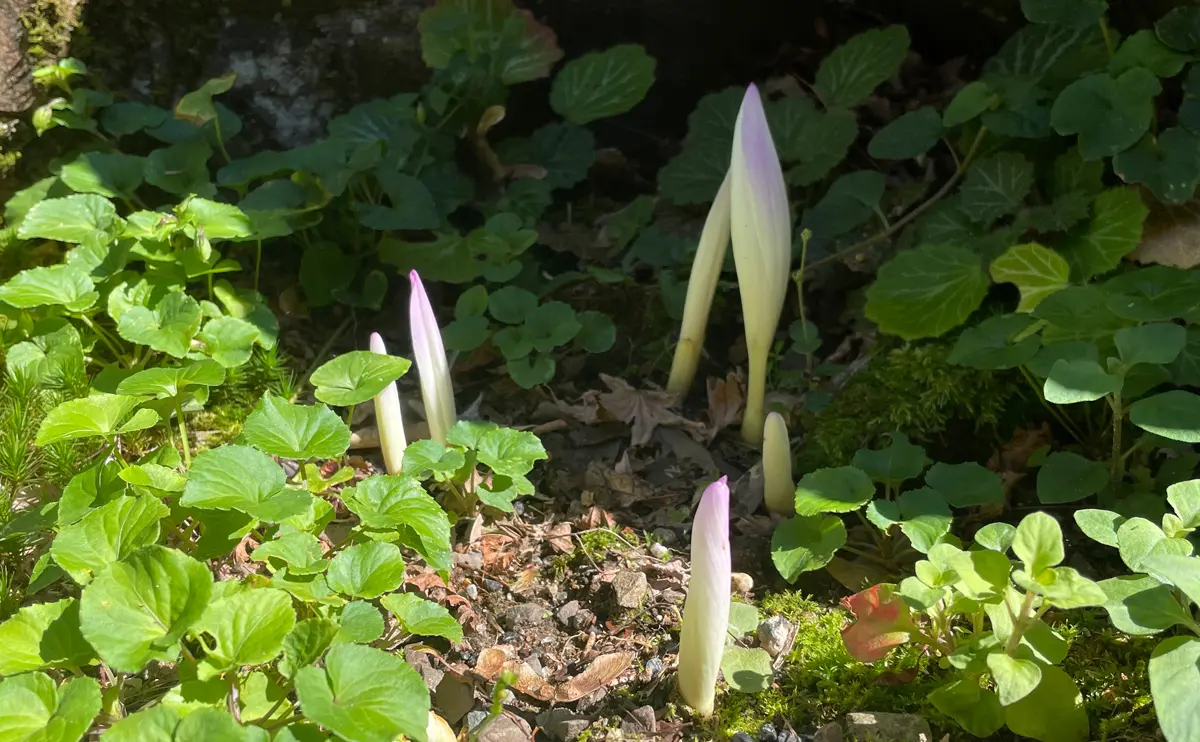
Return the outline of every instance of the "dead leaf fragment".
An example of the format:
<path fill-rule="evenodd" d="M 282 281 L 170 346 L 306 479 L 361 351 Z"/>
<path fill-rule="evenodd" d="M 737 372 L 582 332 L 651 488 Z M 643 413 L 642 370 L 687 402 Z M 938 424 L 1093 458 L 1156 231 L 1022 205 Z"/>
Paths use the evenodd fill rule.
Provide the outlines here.
<path fill-rule="evenodd" d="M 551 546 L 557 553 L 568 553 L 574 550 L 573 542 L 571 538 L 572 529 L 570 523 L 558 523 L 547 530 L 546 535 Z"/>
<path fill-rule="evenodd" d="M 638 390 L 622 379 L 602 374 L 601 378 L 611 391 L 599 394 L 600 404 L 619 420 L 631 425 L 631 445 L 638 446 L 647 444 L 655 428 L 661 425 L 681 428 L 697 439 L 703 439 L 706 431 L 703 424 L 682 417 L 670 409 L 676 402 L 676 396 L 660 389 Z"/>
<path fill-rule="evenodd" d="M 710 429 L 708 437 L 710 441 L 723 429 L 740 421 L 744 407 L 744 397 L 739 379 L 735 372 L 730 372 L 724 380 L 712 377 L 708 378 L 706 383 L 707 389 L 709 425 Z"/>
<path fill-rule="evenodd" d="M 1180 205 L 1161 204 L 1155 198 L 1145 200 L 1151 207 L 1144 225 L 1142 241 L 1130 255 L 1131 259 L 1143 264 L 1157 264 L 1185 269 L 1189 269 L 1200 265 L 1200 198 Z"/>
<path fill-rule="evenodd" d="M 615 680 L 632 665 L 633 654 L 628 652 L 618 652 L 598 656 L 585 671 L 558 687 L 554 693 L 554 701 L 560 703 L 568 703 L 573 702 L 607 685 Z"/>

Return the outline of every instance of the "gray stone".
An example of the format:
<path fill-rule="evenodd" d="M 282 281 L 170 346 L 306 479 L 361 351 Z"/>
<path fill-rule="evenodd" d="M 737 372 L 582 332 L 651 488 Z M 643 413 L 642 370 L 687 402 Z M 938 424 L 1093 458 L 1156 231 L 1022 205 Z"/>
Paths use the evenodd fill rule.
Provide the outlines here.
<path fill-rule="evenodd" d="M 818 729 L 813 738 L 813 742 L 843 742 L 844 738 L 844 732 L 840 723 L 836 722 L 831 722 Z"/>
<path fill-rule="evenodd" d="M 477 738 L 478 742 L 528 742 L 533 739 L 531 730 L 527 722 L 521 718 L 507 712 L 489 722 Z"/>
<path fill-rule="evenodd" d="M 784 616 L 773 616 L 760 624 L 757 631 L 760 647 L 767 651 L 773 658 L 787 651 L 793 638 L 794 627 Z"/>
<path fill-rule="evenodd" d="M 450 673 L 446 673 L 434 692 L 433 701 L 437 709 L 449 725 L 455 725 L 466 716 L 474 706 L 474 697 L 473 686 Z"/>
<path fill-rule="evenodd" d="M 649 550 L 650 555 L 658 559 L 666 559 L 671 554 L 667 547 L 660 543 L 655 542 L 650 545 Z"/>
<path fill-rule="evenodd" d="M 678 541 L 678 537 L 675 532 L 675 531 L 669 528 L 661 527 L 653 529 L 652 533 L 653 537 L 665 545 L 670 546 Z"/>
<path fill-rule="evenodd" d="M 844 717 L 845 733 L 848 741 L 863 742 L 933 742 L 933 734 L 927 721 L 918 715 L 875 712 L 851 712 Z"/>
<path fill-rule="evenodd" d="M 617 605 L 626 609 L 634 609 L 640 607 L 649 590 L 649 584 L 645 574 L 641 572 L 624 571 L 617 574 L 612 581 L 612 587 Z"/>
<path fill-rule="evenodd" d="M 581 609 L 571 618 L 571 628 L 577 631 L 581 631 L 587 629 L 595 623 L 596 617 L 594 613 L 587 609 Z"/>
<path fill-rule="evenodd" d="M 753 578 L 748 574 L 734 572 L 731 576 L 731 587 L 733 592 L 737 594 L 748 594 L 753 589 L 754 583 Z"/>
<path fill-rule="evenodd" d="M 442 681 L 445 675 L 444 671 L 432 665 L 428 653 L 406 649 L 404 653 L 406 663 L 418 671 L 430 691 L 434 691 Z"/>
<path fill-rule="evenodd" d="M 483 560 L 482 554 L 476 551 L 469 551 L 462 553 L 453 553 L 453 565 L 473 570 L 482 570 Z"/>
<path fill-rule="evenodd" d="M 475 710 L 468 713 L 466 717 L 467 721 L 467 725 L 469 729 L 474 730 L 488 717 L 488 712 L 481 710 Z"/>
<path fill-rule="evenodd" d="M 502 613 L 502 621 L 506 628 L 513 630 L 542 624 L 550 614 L 544 606 L 534 603 L 524 603 L 511 606 Z"/>
<path fill-rule="evenodd" d="M 566 603 L 560 606 L 555 614 L 557 620 L 565 626 L 570 626 L 573 618 L 580 612 L 581 608 L 579 601 L 575 600 Z"/>
<path fill-rule="evenodd" d="M 622 720 L 621 729 L 626 735 L 637 736 L 654 737 L 657 733 L 657 722 L 653 706 L 643 706 L 628 712 L 627 718 Z"/>
<path fill-rule="evenodd" d="M 565 708 L 554 708 L 539 714 L 536 719 L 538 726 L 544 730 L 552 739 L 561 742 L 572 742 L 580 737 L 591 724 L 591 718 L 579 715 Z"/>

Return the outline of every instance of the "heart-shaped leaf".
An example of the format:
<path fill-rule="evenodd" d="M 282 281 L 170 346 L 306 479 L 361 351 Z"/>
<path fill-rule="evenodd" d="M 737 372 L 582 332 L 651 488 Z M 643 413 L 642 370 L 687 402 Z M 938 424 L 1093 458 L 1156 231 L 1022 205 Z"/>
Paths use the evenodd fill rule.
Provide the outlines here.
<path fill-rule="evenodd" d="M 1073 360 L 1059 359 L 1052 367 L 1044 385 L 1043 393 L 1047 401 L 1056 404 L 1069 404 L 1094 401 L 1121 390 L 1123 383 L 1122 377 L 1106 372 L 1097 362 L 1089 360 Z"/>
<path fill-rule="evenodd" d="M 393 593 L 382 598 L 381 603 L 383 607 L 395 615 L 401 627 L 408 633 L 420 636 L 440 636 L 456 643 L 461 642 L 463 637 L 462 627 L 446 608 L 411 593 Z"/>
<path fill-rule="evenodd" d="M 918 477 L 929 463 L 924 448 L 909 442 L 908 437 L 901 433 L 891 433 L 889 446 L 878 450 L 861 449 L 854 454 L 851 465 L 867 474 L 872 480 L 896 489 L 906 480 Z"/>
<path fill-rule="evenodd" d="M 1052 250 L 1036 243 L 1027 243 L 1009 248 L 1005 253 L 992 262 L 989 273 L 997 283 L 1014 283 L 1022 294 L 1017 312 L 1031 312 L 1043 298 L 1068 285 L 1070 268 L 1066 260 Z"/>
<path fill-rule="evenodd" d="M 276 523 L 307 512 L 312 496 L 306 492 L 286 487 L 285 473 L 271 458 L 251 447 L 239 445 L 227 445 L 201 452 L 194 460 L 180 504 L 189 507 L 217 510 L 236 510 L 263 521 Z"/>
<path fill-rule="evenodd" d="M 654 81 L 655 60 L 647 54 L 642 46 L 635 44 L 621 44 L 599 52 L 594 52 L 568 62 L 555 76 L 550 97 L 551 107 L 568 121 L 575 124 L 586 124 L 598 119 L 611 117 L 629 111 L 643 99 Z"/>
<path fill-rule="evenodd" d="M 118 220 L 115 206 L 108 200 L 98 195 L 75 195 L 62 198 L 47 199 L 32 207 L 21 222 L 17 235 L 23 239 L 45 239 L 71 243 L 83 243 L 113 230 Z"/>
<path fill-rule="evenodd" d="M 324 405 L 296 405 L 267 391 L 254 410 L 246 419 L 242 433 L 246 442 L 267 453 L 290 459 L 339 458 L 350 445 L 350 430 L 337 414 Z"/>
<path fill-rule="evenodd" d="M 1029 695 L 1041 681 L 1042 673 L 1040 666 L 1029 660 L 1013 658 L 1002 652 L 993 652 L 987 656 L 987 664 L 996 685 L 1001 706 L 1008 706 Z"/>
<path fill-rule="evenodd" d="M 86 677 L 73 678 L 56 688 L 53 679 L 43 673 L 37 672 L 8 678 L 0 683 L 0 707 L 5 710 L 0 716 L 0 739 L 13 741 L 78 742 L 84 735 L 101 709 L 100 685 L 93 679 Z"/>
<path fill-rule="evenodd" d="M 154 396 L 160 399 L 174 398 L 190 386 L 218 386 L 225 381 L 225 369 L 215 362 L 210 360 L 199 360 L 180 367 L 166 367 L 152 368 L 137 372 L 123 379 L 117 386 L 117 393 L 125 395 L 137 395 Z"/>
<path fill-rule="evenodd" d="M 326 579 L 331 589 L 349 596 L 372 599 L 395 590 L 403 584 L 405 565 L 399 549 L 395 544 L 382 542 L 370 542 L 347 547 L 331 560 Z"/>
<path fill-rule="evenodd" d="M 290 574 L 299 575 L 312 574 L 324 571 L 329 563 L 324 557 L 320 542 L 315 535 L 302 532 L 289 532 L 267 541 L 255 548 L 251 555 L 253 560 L 269 562 L 274 559 L 286 566 Z"/>
<path fill-rule="evenodd" d="M 827 107 L 853 106 L 865 100 L 877 87 L 895 74 L 908 52 L 910 40 L 908 32 L 903 26 L 895 25 L 884 28 L 871 30 L 857 35 L 838 47 L 823 59 L 816 75 L 815 90 Z"/>
<path fill-rule="evenodd" d="M 93 576 L 112 563 L 122 559 L 137 549 L 157 542 L 160 532 L 159 521 L 169 513 L 168 507 L 153 496 L 120 497 L 89 512 L 76 522 L 62 529 L 51 545 L 51 553 L 56 563 L 66 571 L 78 583 L 87 584 Z"/>
<path fill-rule="evenodd" d="M 793 582 L 804 572 L 816 570 L 826 566 L 833 558 L 837 550 L 846 543 L 847 534 L 845 526 L 841 519 L 835 515 L 793 517 L 776 528 L 771 541 L 772 560 L 776 568 L 787 581 Z"/>
<path fill-rule="evenodd" d="M 879 324 L 881 331 L 908 339 L 937 336 L 964 322 L 981 303 L 988 290 L 988 280 L 978 255 L 964 248 L 946 246 L 928 245 L 900 253 L 879 269 L 876 280 L 867 291 L 866 315 Z"/>
<path fill-rule="evenodd" d="M 384 530 L 400 530 L 403 538 L 407 534 L 412 538 L 405 538 L 406 545 L 420 553 L 431 566 L 439 570 L 448 570 L 450 565 L 450 524 L 444 510 L 412 477 L 403 475 L 371 476 L 354 487 L 343 489 L 340 494 L 347 507 L 359 517 L 363 525 L 369 528 Z"/>
<path fill-rule="evenodd" d="M 118 322 L 117 329 L 121 337 L 131 342 L 147 346 L 177 358 L 184 358 L 190 349 L 192 339 L 199 330 L 203 316 L 201 308 L 197 301 L 183 292 L 172 292 L 163 297 L 153 309 L 142 306 L 134 306 L 125 311 Z"/>
<path fill-rule="evenodd" d="M 1050 454 L 1043 465 L 1039 468 L 1037 478 L 1037 492 L 1039 501 L 1045 504 L 1058 504 L 1078 501 L 1097 493 L 1108 483 L 1108 471 L 1103 464 L 1085 458 L 1073 452 L 1060 451 Z"/>
<path fill-rule="evenodd" d="M 19 610 L 0 625 L 0 675 L 12 675 L 50 668 L 80 668 L 91 662 L 96 654 L 80 633 L 79 603 L 75 598 L 65 598 L 56 602 L 32 604 Z"/>
<path fill-rule="evenodd" d="M 130 418 L 130 413 L 143 402 L 143 398 L 94 392 L 87 397 L 63 402 L 50 411 L 42 421 L 35 440 L 36 445 L 42 446 L 61 441 L 92 437 L 108 437 L 151 427 L 159 421 L 158 415 L 151 410 L 141 409 Z"/>
<path fill-rule="evenodd" d="M 837 513 L 854 511 L 866 504 L 875 495 L 875 487 L 868 475 L 854 467 L 844 467 L 820 469 L 804 476 L 799 483 L 795 495 L 795 503 L 796 513 L 801 516 L 812 516 L 824 513 Z"/>
<path fill-rule="evenodd" d="M 771 655 L 763 648 L 748 648 L 732 645 L 725 648 L 720 664 L 723 677 L 733 690 L 747 694 L 761 693 L 771 687 L 774 675 Z"/>
<path fill-rule="evenodd" d="M 974 462 L 965 462 L 960 464 L 935 463 L 927 473 L 925 480 L 927 484 L 942 495 L 949 504 L 955 507 L 967 507 L 996 504 L 1003 501 L 1004 489 L 1002 483 L 995 473 Z"/>
<path fill-rule="evenodd" d="M 1051 124 L 1060 135 L 1078 134 L 1080 151 L 1086 161 L 1114 155 L 1134 145 L 1147 130 L 1153 117 L 1154 99 L 1161 91 L 1161 85 L 1155 75 L 1145 68 L 1135 67 L 1115 77 L 1106 73 L 1093 74 L 1080 78 L 1066 87 L 1054 103 L 1051 114 Z"/>
<path fill-rule="evenodd" d="M 95 304 L 99 296 L 90 277 L 83 271 L 71 265 L 61 264 L 56 266 L 31 268 L 20 272 L 0 286 L 0 301 L 20 309 L 44 306 L 62 306 L 69 312 L 83 312 Z"/>
<path fill-rule="evenodd" d="M 214 670 L 223 671 L 269 662 L 281 652 L 283 639 L 295 627 L 296 617 L 290 596 L 281 590 L 267 588 L 245 589 L 210 603 L 196 626 L 196 630 L 206 632 L 215 640 L 215 646 L 209 646 L 204 662 Z"/>
<path fill-rule="evenodd" d="M 411 362 L 404 358 L 365 351 L 353 351 L 338 356 L 319 367 L 311 376 L 311 382 L 316 387 L 315 396 L 321 401 L 331 405 L 344 406 L 361 404 L 374 398 L 388 385 L 394 382 L 409 369 Z"/>
<path fill-rule="evenodd" d="M 330 646 L 338 631 L 338 624 L 330 619 L 322 618 L 310 618 L 298 622 L 289 634 L 284 638 L 282 648 L 284 658 L 279 665 L 280 672 L 286 677 L 292 678 L 299 669 L 316 663 Z"/>
<path fill-rule="evenodd" d="M 342 644 L 332 648 L 326 657 L 324 669 L 308 666 L 296 672 L 295 685 L 302 710 L 308 718 L 332 730 L 340 737 L 358 742 L 392 742 L 399 734 L 415 739 L 424 739 L 429 716 L 429 693 L 420 675 L 399 657 L 375 648 L 353 644 Z"/>

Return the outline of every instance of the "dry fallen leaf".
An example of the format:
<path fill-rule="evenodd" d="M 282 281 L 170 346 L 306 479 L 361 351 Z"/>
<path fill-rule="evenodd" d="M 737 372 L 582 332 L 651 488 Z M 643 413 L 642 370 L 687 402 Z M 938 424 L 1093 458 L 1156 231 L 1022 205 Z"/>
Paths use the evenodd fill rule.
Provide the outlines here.
<path fill-rule="evenodd" d="M 573 542 L 571 538 L 572 529 L 570 523 L 557 523 L 546 531 L 549 543 L 554 550 L 560 553 L 568 553 L 574 550 Z"/>
<path fill-rule="evenodd" d="M 584 672 L 558 687 L 554 693 L 554 701 L 560 703 L 571 703 L 607 685 L 615 680 L 631 666 L 633 655 L 627 651 L 598 656 Z"/>
<path fill-rule="evenodd" d="M 988 468 L 995 472 L 1024 472 L 1028 470 L 1028 462 L 1033 452 L 1054 442 L 1049 422 L 1043 422 L 1039 427 L 1019 428 L 1015 431 L 1009 441 L 991 456 L 987 463 Z"/>
<path fill-rule="evenodd" d="M 702 440 L 705 436 L 705 425 L 687 419 L 668 409 L 677 402 L 676 396 L 660 389 L 638 390 L 622 379 L 602 374 L 601 378 L 611 391 L 599 395 L 600 404 L 615 417 L 631 426 L 631 444 L 635 446 L 645 445 L 649 441 L 654 429 L 660 425 L 682 428 L 692 436 Z"/>
<path fill-rule="evenodd" d="M 724 428 L 740 421 L 744 407 L 744 397 L 739 379 L 735 372 L 730 372 L 724 380 L 713 377 L 706 379 L 710 428 L 708 436 L 710 442 Z"/>
<path fill-rule="evenodd" d="M 1144 224 L 1142 240 L 1138 247 L 1130 254 L 1130 258 L 1142 264 L 1152 263 L 1187 269 L 1200 265 L 1200 199 L 1195 199 L 1184 204 L 1175 206 L 1159 203 L 1155 198 L 1145 199 L 1150 206 L 1150 211 Z"/>

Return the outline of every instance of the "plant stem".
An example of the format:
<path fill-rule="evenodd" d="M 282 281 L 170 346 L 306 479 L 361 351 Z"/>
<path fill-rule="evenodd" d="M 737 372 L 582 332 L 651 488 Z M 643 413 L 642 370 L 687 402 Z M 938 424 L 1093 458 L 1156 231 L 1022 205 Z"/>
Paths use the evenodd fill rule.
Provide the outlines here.
<path fill-rule="evenodd" d="M 901 218 L 880 232 L 862 241 L 812 262 L 810 267 L 814 267 L 846 257 L 881 242 L 885 241 L 898 232 L 947 195 L 965 174 L 979 148 L 987 129 L 982 126 L 965 156 L 954 173 L 938 191 Z"/>
<path fill-rule="evenodd" d="M 254 288 L 256 292 L 259 290 L 261 262 L 262 256 L 262 241 L 260 238 L 256 243 L 255 267 L 254 274 Z"/>
<path fill-rule="evenodd" d="M 1045 400 L 1042 389 L 1034 380 L 1026 367 L 1023 365 L 1018 367 L 1021 371 L 1023 376 L 1042 405 L 1080 444 L 1084 444 L 1084 437 L 1075 427 L 1068 417 L 1062 411 Z"/>
<path fill-rule="evenodd" d="M 797 299 L 802 329 L 807 344 L 808 338 L 808 329 L 804 296 L 804 276 L 807 260 L 807 252 L 812 233 L 805 229 L 801 234 L 802 246 L 800 267 L 792 276 L 797 289 Z M 808 375 L 812 376 L 814 362 L 813 353 L 806 353 L 806 363 Z"/>
<path fill-rule="evenodd" d="M 1123 406 L 1121 391 L 1117 390 L 1108 397 L 1112 411 L 1112 435 L 1111 474 L 1110 485 L 1115 490 L 1124 476 L 1124 458 L 1121 454 L 1122 450 Z"/>
<path fill-rule="evenodd" d="M 1005 649 L 1005 653 L 1011 657 L 1015 657 L 1015 654 L 1019 646 L 1023 633 L 1031 622 L 1033 617 L 1029 615 L 1035 595 L 1032 591 L 1027 591 L 1019 613 L 1014 620 L 1012 630 Z"/>
<path fill-rule="evenodd" d="M 177 416 L 181 445 L 185 466 L 190 469 L 191 461 L 190 448 L 184 413 L 182 409 L 182 404 L 177 400 L 175 407 Z"/>
<path fill-rule="evenodd" d="M 298 462 L 302 481 L 306 491 L 311 491 L 309 488 L 309 481 L 306 469 L 306 462 Z"/>
<path fill-rule="evenodd" d="M 131 364 L 108 334 L 97 324 L 92 321 L 88 316 L 82 314 L 78 316 L 84 323 L 109 349 L 114 354 L 115 358 L 118 363 L 125 362 L 127 366 L 132 367 L 132 362 Z"/>

